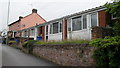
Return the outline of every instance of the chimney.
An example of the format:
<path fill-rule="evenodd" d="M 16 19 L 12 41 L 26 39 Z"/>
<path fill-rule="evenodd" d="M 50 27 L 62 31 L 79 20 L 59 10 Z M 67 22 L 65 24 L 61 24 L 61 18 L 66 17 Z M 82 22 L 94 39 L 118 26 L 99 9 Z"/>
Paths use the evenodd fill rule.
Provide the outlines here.
<path fill-rule="evenodd" d="M 24 17 L 21 16 L 19 16 L 19 20 L 20 20 Z"/>
<path fill-rule="evenodd" d="M 37 9 L 32 9 L 32 13 L 37 13 Z"/>

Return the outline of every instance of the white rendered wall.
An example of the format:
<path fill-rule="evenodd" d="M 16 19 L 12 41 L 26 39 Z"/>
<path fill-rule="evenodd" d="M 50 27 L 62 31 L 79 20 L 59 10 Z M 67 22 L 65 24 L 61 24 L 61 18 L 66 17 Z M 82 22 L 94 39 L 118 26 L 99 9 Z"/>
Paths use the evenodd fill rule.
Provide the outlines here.
<path fill-rule="evenodd" d="M 62 33 L 57 33 L 55 34 L 49 34 L 48 39 L 49 40 L 61 41 L 62 39 Z"/>

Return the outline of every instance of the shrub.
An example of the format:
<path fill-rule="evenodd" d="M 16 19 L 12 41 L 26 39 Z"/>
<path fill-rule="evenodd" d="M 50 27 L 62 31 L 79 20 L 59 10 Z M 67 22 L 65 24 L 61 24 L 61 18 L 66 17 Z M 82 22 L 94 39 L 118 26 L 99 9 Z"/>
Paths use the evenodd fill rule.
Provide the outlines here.
<path fill-rule="evenodd" d="M 16 44 L 16 41 L 8 41 L 8 43 L 9 45 L 14 44 Z"/>
<path fill-rule="evenodd" d="M 95 51 L 93 55 L 93 57 L 96 61 L 96 65 L 99 67 L 100 65 L 101 68 L 104 67 L 109 68 L 113 68 L 113 66 L 116 66 L 118 68 L 120 67 L 119 64 L 120 66 L 120 61 L 118 61 L 120 58 L 120 53 L 119 55 L 120 51 L 120 36 L 115 36 L 117 37 L 107 37 L 103 39 L 97 39 L 90 42 L 91 45 L 97 47 L 98 47 Z"/>
<path fill-rule="evenodd" d="M 23 43 L 23 47 L 26 47 L 24 48 L 32 46 L 36 41 L 37 43 L 37 40 L 30 40 L 28 41 L 27 41 Z"/>

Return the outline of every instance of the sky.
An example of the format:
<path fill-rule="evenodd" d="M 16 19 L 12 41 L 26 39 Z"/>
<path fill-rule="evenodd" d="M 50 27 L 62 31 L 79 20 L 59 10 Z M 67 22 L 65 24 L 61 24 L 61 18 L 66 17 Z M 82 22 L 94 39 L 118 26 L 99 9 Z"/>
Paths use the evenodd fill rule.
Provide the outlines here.
<path fill-rule="evenodd" d="M 23 16 L 23 17 L 28 15 L 31 14 L 33 8 L 37 9 L 38 10 L 38 14 L 43 17 L 46 21 L 48 21 L 58 18 L 68 15 L 83 11 L 89 9 L 97 7 L 103 5 L 107 2 L 109 2 L 112 0 L 10 0 L 10 6 L 9 17 L 9 21 L 7 17 L 8 15 L 8 4 L 9 0 L 0 0 L 0 10 L 1 8 L 0 13 L 0 31 L 4 29 L 7 29 L 7 19 L 9 23 L 8 24 L 12 23 L 20 18 L 19 17 L 19 16 Z"/>

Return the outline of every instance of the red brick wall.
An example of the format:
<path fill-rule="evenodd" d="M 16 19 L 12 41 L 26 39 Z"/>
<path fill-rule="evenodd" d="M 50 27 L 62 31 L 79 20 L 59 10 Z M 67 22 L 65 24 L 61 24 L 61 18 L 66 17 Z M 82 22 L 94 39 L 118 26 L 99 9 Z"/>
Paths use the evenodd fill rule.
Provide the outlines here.
<path fill-rule="evenodd" d="M 18 31 L 20 30 L 20 27 L 18 27 L 18 23 L 20 26 L 20 22 L 17 22 L 9 26 L 9 31 L 13 30 Z"/>
<path fill-rule="evenodd" d="M 107 23 L 107 16 L 105 10 L 101 10 L 103 11 L 99 11 L 98 14 L 98 18 L 99 26 L 102 27 L 106 27 Z"/>
<path fill-rule="evenodd" d="M 42 33 L 41 34 L 42 28 L 43 27 L 38 27 L 38 35 L 39 37 Z"/>
<path fill-rule="evenodd" d="M 101 27 L 93 27 L 92 30 L 92 39 L 103 38 L 106 36 L 112 36 L 112 32 L 113 30 L 109 28 Z"/>
<path fill-rule="evenodd" d="M 61 39 L 66 40 L 67 40 L 67 20 L 65 18 L 63 21 L 63 32 L 62 33 L 63 37 L 62 35 L 63 38 Z"/>
<path fill-rule="evenodd" d="M 42 39 L 44 42 L 45 38 L 45 26 L 42 26 Z"/>

